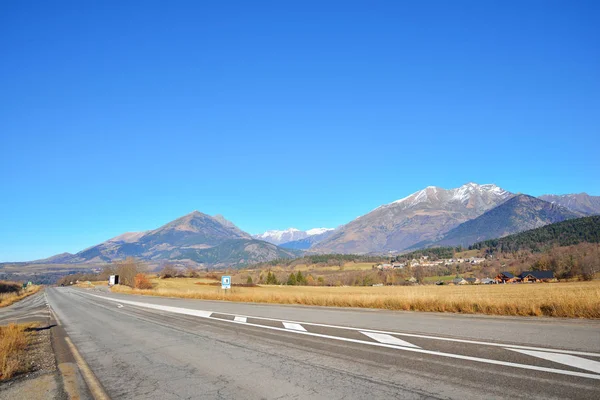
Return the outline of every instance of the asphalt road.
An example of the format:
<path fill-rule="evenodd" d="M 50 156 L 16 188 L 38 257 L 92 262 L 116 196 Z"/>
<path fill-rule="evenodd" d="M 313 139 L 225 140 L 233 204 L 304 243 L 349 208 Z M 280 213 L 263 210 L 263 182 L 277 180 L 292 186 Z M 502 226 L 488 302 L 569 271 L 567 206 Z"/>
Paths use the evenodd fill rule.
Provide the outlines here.
<path fill-rule="evenodd" d="M 46 322 L 51 318 L 46 298 L 43 292 L 39 292 L 13 304 L 7 307 L 0 308 L 0 325 L 5 325 L 11 323 L 42 322 Z"/>
<path fill-rule="evenodd" d="M 452 398 L 457 399 L 485 398 L 600 399 L 600 321 L 489 317 L 235 303 L 124 295 L 76 288 L 53 288 L 47 290 L 47 299 L 62 325 L 110 397 L 114 399 L 306 399 Z"/>

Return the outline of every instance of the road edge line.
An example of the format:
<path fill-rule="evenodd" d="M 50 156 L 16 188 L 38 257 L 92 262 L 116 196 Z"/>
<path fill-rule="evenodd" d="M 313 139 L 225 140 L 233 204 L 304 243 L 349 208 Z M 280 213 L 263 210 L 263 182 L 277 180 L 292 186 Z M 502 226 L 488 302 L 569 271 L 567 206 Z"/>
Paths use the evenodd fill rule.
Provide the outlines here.
<path fill-rule="evenodd" d="M 79 352 L 77 348 L 73 343 L 64 329 L 57 314 L 49 304 L 48 307 L 52 317 L 62 332 L 62 337 L 55 338 L 62 341 L 66 346 L 73 357 L 81 375 L 86 385 L 89 392 L 94 399 L 95 400 L 111 400 L 110 398 L 95 375 Z M 59 363 L 57 359 L 57 369 Z M 62 371 L 59 370 L 62 376 Z"/>
<path fill-rule="evenodd" d="M 110 400 L 110 398 L 104 389 L 99 381 L 94 374 L 79 352 L 68 336 L 64 338 L 68 346 L 74 357 L 78 367 L 91 393 L 95 400 Z"/>

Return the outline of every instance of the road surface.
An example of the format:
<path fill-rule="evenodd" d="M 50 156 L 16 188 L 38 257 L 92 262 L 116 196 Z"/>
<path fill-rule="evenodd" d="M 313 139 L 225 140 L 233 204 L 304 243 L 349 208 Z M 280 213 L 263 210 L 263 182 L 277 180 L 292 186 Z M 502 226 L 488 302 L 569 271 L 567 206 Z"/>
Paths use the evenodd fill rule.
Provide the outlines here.
<path fill-rule="evenodd" d="M 6 307 L 0 308 L 0 325 L 5 325 L 11 323 L 42 322 L 45 323 L 50 319 L 50 314 L 46 298 L 42 292 L 37 293 Z"/>
<path fill-rule="evenodd" d="M 111 399 L 321 399 L 423 399 L 479 399 L 483 398 L 600 399 L 600 325 L 599 321 L 469 316 L 204 301 L 114 294 L 99 289 L 49 288 L 46 293 L 50 307 Z"/>

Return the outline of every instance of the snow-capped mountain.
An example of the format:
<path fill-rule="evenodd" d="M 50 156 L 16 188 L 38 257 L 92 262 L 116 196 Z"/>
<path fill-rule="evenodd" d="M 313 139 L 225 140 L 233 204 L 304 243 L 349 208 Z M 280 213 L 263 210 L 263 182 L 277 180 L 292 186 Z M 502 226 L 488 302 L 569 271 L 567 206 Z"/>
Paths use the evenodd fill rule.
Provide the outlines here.
<path fill-rule="evenodd" d="M 406 209 L 418 207 L 451 205 L 455 203 L 460 204 L 468 208 L 487 208 L 490 203 L 495 204 L 498 199 L 503 200 L 512 194 L 494 184 L 488 184 L 480 185 L 473 183 L 468 183 L 458 188 L 448 190 L 434 186 L 429 186 L 426 188 L 401 199 L 380 207 L 380 208 L 391 207 L 399 207 L 402 209 Z"/>
<path fill-rule="evenodd" d="M 460 187 L 452 189 L 447 189 L 431 186 L 388 204 L 383 205 L 339 228 L 326 239 L 314 246 L 313 250 L 322 252 L 363 253 L 389 251 L 401 251 L 423 241 L 434 240 L 465 221 L 475 218 L 511 198 L 513 194 L 493 184 L 483 184 L 468 183 Z"/>
<path fill-rule="evenodd" d="M 261 234 L 254 235 L 252 236 L 256 239 L 262 240 L 278 245 L 285 243 L 292 242 L 304 239 L 312 236 L 321 235 L 325 233 L 333 230 L 333 228 L 315 228 L 304 231 L 294 228 L 290 228 L 285 230 L 270 230 L 265 232 Z"/>

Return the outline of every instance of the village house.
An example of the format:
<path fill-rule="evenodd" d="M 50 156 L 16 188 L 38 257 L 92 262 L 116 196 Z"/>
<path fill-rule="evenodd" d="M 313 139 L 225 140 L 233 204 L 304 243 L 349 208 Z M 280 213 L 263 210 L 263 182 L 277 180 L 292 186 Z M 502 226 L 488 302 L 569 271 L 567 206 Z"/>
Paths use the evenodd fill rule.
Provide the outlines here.
<path fill-rule="evenodd" d="M 474 277 L 468 277 L 463 279 L 469 284 L 479 284 L 480 282 L 480 280 L 478 278 Z"/>
<path fill-rule="evenodd" d="M 522 282 L 548 282 L 554 280 L 554 273 L 551 271 L 527 271 L 520 274 L 520 278 Z"/>
<path fill-rule="evenodd" d="M 508 272 L 500 272 L 494 279 L 496 282 L 501 283 L 512 283 L 519 282 L 520 278 L 513 275 L 512 273 Z"/>
<path fill-rule="evenodd" d="M 484 278 L 480 280 L 480 283 L 483 284 L 493 284 L 497 282 L 493 279 L 489 278 Z"/>
<path fill-rule="evenodd" d="M 464 285 L 468 284 L 468 281 L 460 277 L 459 277 L 452 279 L 452 283 L 455 285 Z"/>

